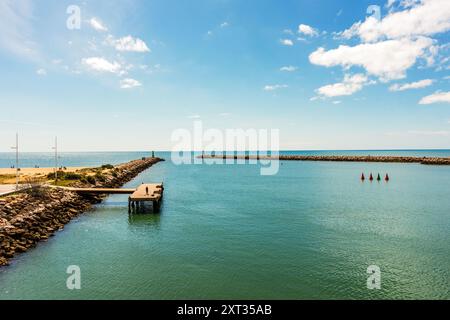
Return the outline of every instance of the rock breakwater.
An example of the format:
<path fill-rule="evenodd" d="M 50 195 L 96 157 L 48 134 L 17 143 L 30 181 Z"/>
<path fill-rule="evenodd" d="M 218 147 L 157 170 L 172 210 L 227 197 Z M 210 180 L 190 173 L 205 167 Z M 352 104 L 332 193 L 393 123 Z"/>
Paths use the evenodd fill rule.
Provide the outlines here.
<path fill-rule="evenodd" d="M 94 204 L 102 201 L 103 195 L 81 195 L 65 190 L 44 185 L 35 187 L 27 191 L 0 198 L 0 266 L 8 265 L 10 259 L 17 254 L 25 251 L 34 246 L 40 241 L 46 240 L 57 231 L 62 229 L 74 217 L 88 210 Z M 134 160 L 114 167 L 101 175 L 101 179 L 90 180 L 92 183 L 77 181 L 73 181 L 73 186 L 82 187 L 120 187 L 146 169 L 164 159 L 156 158 L 143 158 L 139 160 Z"/>
<path fill-rule="evenodd" d="M 280 155 L 277 157 L 262 155 L 258 156 L 254 155 L 247 156 L 241 155 L 228 155 L 224 156 L 220 155 L 204 155 L 198 157 L 206 159 L 241 159 L 255 160 L 259 159 L 264 160 L 275 160 L 298 161 L 326 161 L 349 162 L 379 162 L 402 163 L 417 163 L 429 165 L 450 165 L 450 157 L 447 158 L 443 157 L 424 157 L 390 156 L 335 156 L 329 155 L 325 156 L 313 155 Z"/>

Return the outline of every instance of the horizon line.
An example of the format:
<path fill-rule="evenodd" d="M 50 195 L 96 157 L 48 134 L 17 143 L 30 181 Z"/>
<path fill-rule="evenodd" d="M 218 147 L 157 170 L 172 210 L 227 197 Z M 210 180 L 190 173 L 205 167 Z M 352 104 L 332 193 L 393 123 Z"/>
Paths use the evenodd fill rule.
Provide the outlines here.
<path fill-rule="evenodd" d="M 275 150 L 179 150 L 175 151 L 165 150 L 158 150 L 99 150 L 98 151 L 92 150 L 61 151 L 57 153 L 59 154 L 66 153 L 132 153 L 130 152 L 141 153 L 162 152 L 166 153 L 179 152 L 203 152 L 201 151 L 210 152 L 252 152 L 259 152 L 270 151 L 275 152 Z M 326 151 L 450 151 L 450 147 L 448 148 L 388 148 L 366 149 L 283 149 L 277 152 L 291 152 L 298 151 L 303 152 Z M 18 153 L 54 153 L 54 151 L 21 151 Z M 0 151 L 0 153 L 15 153 L 15 151 Z"/>

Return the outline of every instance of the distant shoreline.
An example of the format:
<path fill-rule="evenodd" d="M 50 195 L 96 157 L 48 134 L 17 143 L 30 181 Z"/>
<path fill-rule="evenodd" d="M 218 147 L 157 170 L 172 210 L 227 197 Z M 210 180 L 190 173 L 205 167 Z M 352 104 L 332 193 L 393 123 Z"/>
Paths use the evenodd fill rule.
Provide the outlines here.
<path fill-rule="evenodd" d="M 352 162 L 373 162 L 396 163 L 416 163 L 428 165 L 450 165 L 450 157 L 445 158 L 443 157 L 423 157 L 401 156 L 341 156 L 325 155 L 321 156 L 317 155 L 280 155 L 276 156 L 264 155 L 208 155 L 204 155 L 198 156 L 198 158 L 209 159 L 223 159 L 246 160 L 272 160 L 295 161 L 317 161 Z"/>
<path fill-rule="evenodd" d="M 402 152 L 418 152 L 435 151 L 450 152 L 450 148 L 389 148 L 385 149 L 381 148 L 374 149 L 283 149 L 279 151 L 280 153 L 287 152 L 301 152 L 299 153 L 310 152 L 393 152 L 397 151 Z M 62 151 L 58 154 L 87 154 L 98 153 L 102 154 L 113 153 L 151 153 L 147 150 L 133 150 L 129 151 L 119 150 L 101 150 L 97 151 L 91 150 L 86 151 L 80 150 L 82 151 Z M 53 156 L 55 152 L 49 151 L 21 151 L 20 154 L 48 154 Z M 8 154 L 15 155 L 15 151 L 5 150 L 0 150 L 0 154 Z M 155 153 L 171 153 L 173 150 L 154 150 Z M 201 153 L 202 150 L 189 150 L 185 152 Z M 227 152 L 233 152 L 233 150 L 224 150 Z M 238 152 L 244 152 L 242 149 Z M 258 150 L 262 152 L 266 150 Z M 256 153 L 256 150 L 251 151 Z"/>

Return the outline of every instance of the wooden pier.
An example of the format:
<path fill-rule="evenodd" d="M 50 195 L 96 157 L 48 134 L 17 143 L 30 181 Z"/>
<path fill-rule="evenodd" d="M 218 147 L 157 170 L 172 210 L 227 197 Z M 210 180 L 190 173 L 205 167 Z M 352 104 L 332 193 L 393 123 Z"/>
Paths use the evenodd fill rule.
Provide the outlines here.
<path fill-rule="evenodd" d="M 81 194 L 130 194 L 128 201 L 128 207 L 130 212 L 134 209 L 142 208 L 145 202 L 152 202 L 153 206 L 153 212 L 159 212 L 163 195 L 164 188 L 163 183 L 143 184 L 134 189 L 116 188 L 85 188 L 63 187 L 57 187 L 65 190 Z"/>
<path fill-rule="evenodd" d="M 164 188 L 162 183 L 158 184 L 143 184 L 138 187 L 129 197 L 128 202 L 129 211 L 136 209 L 142 206 L 146 202 L 152 202 L 153 206 L 153 212 L 159 212 Z"/>

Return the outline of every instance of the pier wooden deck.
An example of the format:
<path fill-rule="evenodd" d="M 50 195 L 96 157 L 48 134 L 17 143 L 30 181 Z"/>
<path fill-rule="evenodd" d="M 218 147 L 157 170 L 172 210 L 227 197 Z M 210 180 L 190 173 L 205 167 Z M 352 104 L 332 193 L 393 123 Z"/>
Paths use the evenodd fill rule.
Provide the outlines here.
<path fill-rule="evenodd" d="M 75 192 L 81 194 L 130 194 L 134 193 L 137 189 L 130 189 L 110 188 L 79 188 L 65 187 L 64 190 Z"/>
<path fill-rule="evenodd" d="M 154 183 L 152 184 L 140 184 L 137 188 L 133 189 L 119 188 L 85 188 L 63 187 L 58 187 L 65 190 L 82 194 L 130 194 L 128 199 L 128 203 L 129 211 L 143 207 L 144 202 L 152 202 L 154 212 L 159 212 L 164 188 L 162 183 Z"/>
<path fill-rule="evenodd" d="M 143 206 L 144 202 L 152 202 L 153 206 L 153 212 L 159 212 L 164 188 L 162 183 L 157 184 L 143 184 L 138 187 L 129 197 L 128 204 L 129 202 L 129 212 L 132 209 L 138 209 Z"/>

